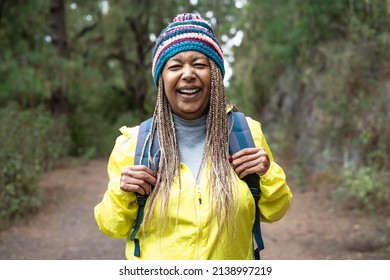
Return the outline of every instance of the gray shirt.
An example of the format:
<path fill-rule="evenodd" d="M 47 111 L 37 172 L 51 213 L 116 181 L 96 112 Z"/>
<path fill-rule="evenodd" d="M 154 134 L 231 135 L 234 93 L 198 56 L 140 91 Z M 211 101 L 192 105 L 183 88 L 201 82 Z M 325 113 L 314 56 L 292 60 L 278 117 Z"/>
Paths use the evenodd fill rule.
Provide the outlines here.
<path fill-rule="evenodd" d="M 174 122 L 175 126 L 177 139 L 179 150 L 180 161 L 190 168 L 195 178 L 197 177 L 200 166 L 205 144 L 206 138 L 206 115 L 198 119 L 192 120 L 187 120 L 179 117 L 175 115 L 173 115 Z"/>

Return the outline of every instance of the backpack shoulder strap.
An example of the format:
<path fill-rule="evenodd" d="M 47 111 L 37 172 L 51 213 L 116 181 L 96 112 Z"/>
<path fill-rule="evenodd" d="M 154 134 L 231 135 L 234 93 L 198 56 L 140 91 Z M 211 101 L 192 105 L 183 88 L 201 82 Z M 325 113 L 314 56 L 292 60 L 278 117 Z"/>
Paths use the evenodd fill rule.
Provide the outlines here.
<path fill-rule="evenodd" d="M 251 147 L 255 147 L 255 146 L 251 132 L 247 122 L 246 117 L 242 112 L 232 111 L 234 112 L 229 113 L 229 122 L 232 129 L 229 140 L 229 152 L 232 154 L 246 148 Z"/>
<path fill-rule="evenodd" d="M 141 123 L 139 128 L 136 147 L 134 158 L 134 165 L 143 165 L 147 166 L 153 170 L 151 171 L 156 171 L 159 163 L 160 155 L 157 134 L 156 134 L 152 144 L 151 151 L 152 158 L 149 160 L 149 149 L 150 141 L 148 136 L 151 131 L 151 126 L 154 119 L 150 118 L 145 121 Z M 139 239 L 135 237 L 141 225 L 143 218 L 143 214 L 148 195 L 141 195 L 136 193 L 138 205 L 138 209 L 135 224 L 132 232 L 130 236 L 130 240 L 134 241 L 135 245 L 134 250 L 134 256 L 140 257 L 140 248 Z"/>
<path fill-rule="evenodd" d="M 143 165 L 147 166 L 153 170 L 151 171 L 156 171 L 158 167 L 160 157 L 159 144 L 157 134 L 155 134 L 151 149 L 151 153 L 152 158 L 149 159 L 148 149 L 149 150 L 150 141 L 148 138 L 148 134 L 151 133 L 151 127 L 153 122 L 153 118 L 149 118 L 140 124 L 138 134 L 136 148 L 134 158 L 134 165 Z"/>
<path fill-rule="evenodd" d="M 242 112 L 232 111 L 228 116 L 230 127 L 232 127 L 229 140 L 229 150 L 230 156 L 237 152 L 243 149 L 251 147 L 256 147 L 249 127 L 245 116 Z M 260 220 L 260 211 L 258 206 L 258 202 L 260 198 L 259 177 L 257 174 L 250 174 L 243 178 L 243 179 L 247 184 L 254 198 L 256 207 L 256 211 L 255 220 L 253 228 L 253 233 L 257 246 L 255 250 L 255 259 L 260 259 L 260 251 L 264 249 L 264 244 L 261 233 Z"/>

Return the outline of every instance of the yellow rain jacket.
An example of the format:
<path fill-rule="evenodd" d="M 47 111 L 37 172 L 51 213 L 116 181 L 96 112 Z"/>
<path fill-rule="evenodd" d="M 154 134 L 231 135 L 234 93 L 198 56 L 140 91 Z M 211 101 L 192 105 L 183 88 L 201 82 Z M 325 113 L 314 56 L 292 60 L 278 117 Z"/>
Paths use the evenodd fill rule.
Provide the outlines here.
<path fill-rule="evenodd" d="M 126 249 L 126 258 L 131 259 L 150 259 L 205 260 L 210 259 L 219 260 L 223 259 L 238 260 L 254 260 L 252 231 L 255 217 L 255 207 L 253 197 L 246 183 L 237 177 L 239 202 L 234 235 L 231 228 L 223 228 L 219 233 L 215 213 L 210 204 L 208 180 L 209 166 L 205 166 L 200 180 L 200 184 L 196 184 L 196 180 L 188 167 L 182 163 L 180 168 L 182 184 L 179 204 L 179 182 L 174 182 L 171 189 L 167 223 L 162 231 L 157 230 L 162 226 L 157 217 L 152 217 L 151 226 L 145 229 L 141 226 L 136 236 L 140 242 L 140 258 L 134 257 L 134 242 L 129 238 L 135 223 L 138 208 L 136 194 L 123 191 L 119 188 L 121 172 L 125 166 L 134 164 L 134 156 L 139 126 L 130 128 L 125 126 L 120 129 L 122 135 L 118 137 L 108 162 L 108 171 L 109 179 L 108 188 L 104 195 L 102 202 L 95 207 L 94 212 L 97 223 L 101 231 L 112 238 L 127 238 Z M 274 162 L 272 154 L 265 139 L 259 122 L 247 117 L 248 122 L 256 147 L 264 147 L 271 161 L 270 169 L 260 178 L 261 197 L 259 201 L 262 222 L 274 222 L 282 218 L 289 208 L 292 195 L 290 190 L 286 183 L 286 177 L 282 168 Z M 154 211 L 158 211 L 157 205 Z"/>

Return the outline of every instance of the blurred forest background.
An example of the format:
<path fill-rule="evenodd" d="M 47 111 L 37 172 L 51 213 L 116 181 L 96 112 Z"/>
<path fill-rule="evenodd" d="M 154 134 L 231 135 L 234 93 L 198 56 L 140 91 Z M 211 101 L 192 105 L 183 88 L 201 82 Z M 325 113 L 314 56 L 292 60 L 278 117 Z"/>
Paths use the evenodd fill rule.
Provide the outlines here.
<path fill-rule="evenodd" d="M 177 1 L 173 0 L 38 0 L 34 1 L 0 0 L 0 228 L 6 228 L 16 218 L 39 209 L 42 195 L 37 183 L 43 172 L 69 164 L 70 160 L 76 158 L 81 161 L 108 156 L 119 133 L 118 127 L 135 125 L 152 114 L 156 93 L 151 74 L 151 58 L 154 42 L 159 33 L 178 12 L 197 12 L 210 21 L 222 43 L 230 71 L 226 81 L 229 98 L 240 110 L 262 122 L 269 143 L 277 156 L 293 160 L 288 173 L 293 176 L 298 188 L 307 186 L 307 178 L 314 175 L 326 178 L 334 187 L 334 198 L 349 207 L 379 214 L 389 213 L 390 185 L 390 0 L 256 0 Z"/>

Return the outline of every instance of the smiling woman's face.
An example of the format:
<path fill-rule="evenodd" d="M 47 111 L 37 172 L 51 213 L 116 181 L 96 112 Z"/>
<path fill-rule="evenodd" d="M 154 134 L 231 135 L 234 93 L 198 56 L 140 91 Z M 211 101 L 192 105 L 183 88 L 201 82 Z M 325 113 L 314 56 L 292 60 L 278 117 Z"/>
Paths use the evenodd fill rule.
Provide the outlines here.
<path fill-rule="evenodd" d="M 164 83 L 164 91 L 172 109 L 173 113 L 182 118 L 190 120 L 196 119 L 206 114 L 208 110 L 209 106 L 211 87 L 211 83 L 210 78 L 211 74 L 209 62 L 207 56 L 197 51 L 186 51 L 177 54 L 167 61 L 162 71 L 162 76 Z"/>

